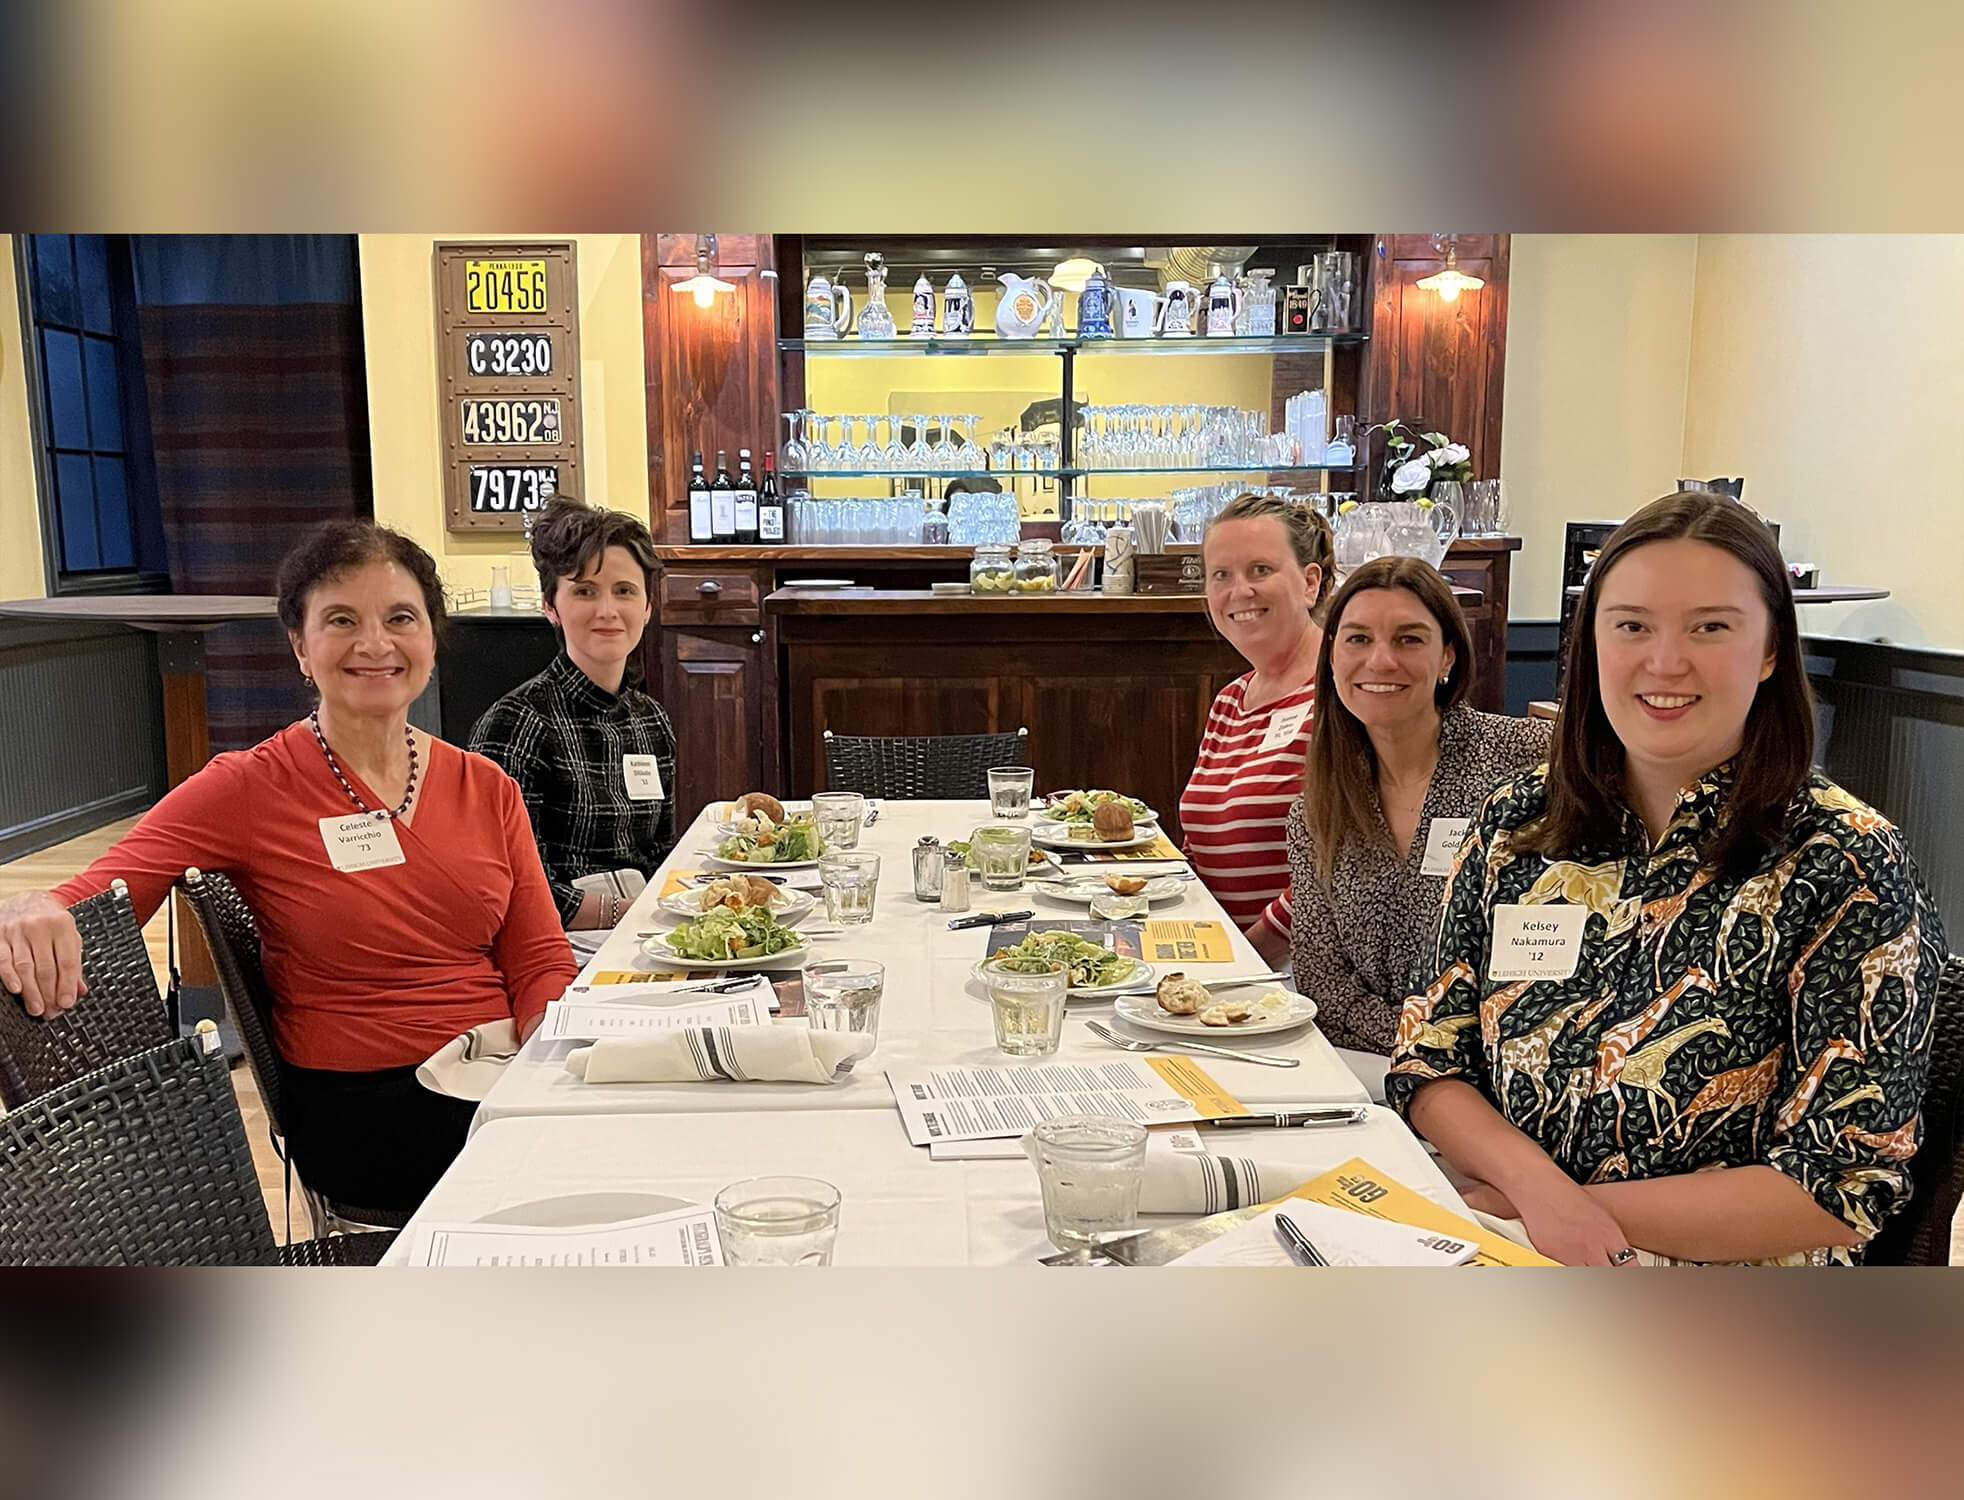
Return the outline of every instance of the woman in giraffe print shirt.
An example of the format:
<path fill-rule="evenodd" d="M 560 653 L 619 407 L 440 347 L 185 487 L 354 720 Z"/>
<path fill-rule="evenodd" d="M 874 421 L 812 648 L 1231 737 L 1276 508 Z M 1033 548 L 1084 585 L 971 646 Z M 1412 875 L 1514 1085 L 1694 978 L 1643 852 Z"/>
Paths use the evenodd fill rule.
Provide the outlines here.
<path fill-rule="evenodd" d="M 1894 827 L 1812 768 L 1813 716 L 1785 566 L 1765 526 L 1728 498 L 1682 493 L 1648 505 L 1611 536 L 1590 573 L 1569 645 L 1567 689 L 1550 764 L 1500 786 L 1476 819 L 1448 885 L 1435 958 L 1401 1013 L 1386 1096 L 1465 1178 L 1472 1207 L 1519 1220 L 1542 1253 L 1570 1264 L 1636 1265 L 1638 1249 L 1669 1260 L 1847 1262 L 1909 1197 L 1943 939 L 1939 917 Z"/>

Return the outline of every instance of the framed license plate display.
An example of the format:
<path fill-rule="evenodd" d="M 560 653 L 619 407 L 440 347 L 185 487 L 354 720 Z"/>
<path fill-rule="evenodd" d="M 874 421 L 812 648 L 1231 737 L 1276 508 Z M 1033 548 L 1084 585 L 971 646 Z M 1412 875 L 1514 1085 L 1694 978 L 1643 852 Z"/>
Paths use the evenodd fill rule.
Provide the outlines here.
<path fill-rule="evenodd" d="M 439 242 L 434 257 L 446 525 L 458 532 L 515 532 L 561 490 L 584 496 L 581 482 L 577 262 L 572 240 L 526 242 Z"/>

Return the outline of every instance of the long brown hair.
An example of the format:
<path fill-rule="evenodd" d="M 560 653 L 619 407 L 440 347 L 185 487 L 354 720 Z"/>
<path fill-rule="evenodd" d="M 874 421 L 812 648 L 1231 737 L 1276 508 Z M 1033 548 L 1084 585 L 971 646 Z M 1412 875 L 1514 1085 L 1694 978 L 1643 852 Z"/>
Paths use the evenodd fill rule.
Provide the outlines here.
<path fill-rule="evenodd" d="M 1363 847 L 1381 840 L 1376 811 L 1376 755 L 1366 728 L 1342 701 L 1335 687 L 1331 662 L 1333 646 L 1350 602 L 1366 590 L 1403 589 L 1415 596 L 1436 619 L 1444 644 L 1453 650 L 1453 662 L 1445 681 L 1434 684 L 1434 702 L 1442 716 L 1469 696 L 1476 673 L 1470 631 L 1449 584 L 1433 567 L 1418 558 L 1386 555 L 1354 569 L 1332 600 L 1317 665 L 1314 726 L 1305 766 L 1304 821 L 1317 846 L 1320 877 L 1327 887 L 1339 848 L 1354 838 Z"/>
<path fill-rule="evenodd" d="M 1273 495 L 1248 492 L 1233 499 L 1209 522 L 1202 540 L 1202 556 L 1204 565 L 1206 539 L 1219 524 L 1238 520 L 1274 518 L 1282 525 L 1299 568 L 1314 565 L 1321 571 L 1317 595 L 1310 601 L 1310 618 L 1320 625 L 1324 621 L 1334 585 L 1334 542 L 1331 524 L 1307 503 Z"/>
<path fill-rule="evenodd" d="M 1748 711 L 1724 817 L 1701 855 L 1704 866 L 1733 875 L 1753 867 L 1782 834 L 1787 809 L 1806 781 L 1812 765 L 1815 721 L 1813 696 L 1805 673 L 1789 573 L 1770 530 L 1753 511 L 1726 496 L 1689 492 L 1671 494 L 1648 504 L 1611 533 L 1588 574 L 1567 645 L 1564 698 L 1553 736 L 1544 813 L 1516 835 L 1514 844 L 1555 858 L 1585 842 L 1613 840 L 1621 825 L 1625 751 L 1602 706 L 1594 626 L 1603 581 L 1626 554 L 1649 543 L 1679 539 L 1701 541 L 1728 552 L 1752 570 L 1768 612 L 1775 663 Z"/>

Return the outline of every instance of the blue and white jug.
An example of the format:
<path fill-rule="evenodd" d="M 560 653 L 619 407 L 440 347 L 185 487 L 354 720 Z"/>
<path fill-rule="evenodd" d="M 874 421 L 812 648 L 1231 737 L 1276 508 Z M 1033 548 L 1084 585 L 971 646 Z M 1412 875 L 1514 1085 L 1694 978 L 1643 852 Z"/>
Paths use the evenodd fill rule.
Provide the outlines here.
<path fill-rule="evenodd" d="M 1078 337 L 1082 339 L 1106 339 L 1114 337 L 1112 318 L 1114 310 L 1114 297 L 1112 285 L 1102 270 L 1092 272 L 1079 296 L 1077 307 L 1078 319 Z"/>

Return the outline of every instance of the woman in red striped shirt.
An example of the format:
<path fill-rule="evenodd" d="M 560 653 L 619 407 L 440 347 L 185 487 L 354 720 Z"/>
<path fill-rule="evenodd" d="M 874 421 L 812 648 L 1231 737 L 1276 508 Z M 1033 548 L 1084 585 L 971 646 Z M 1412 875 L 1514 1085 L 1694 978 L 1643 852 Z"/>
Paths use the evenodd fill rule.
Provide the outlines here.
<path fill-rule="evenodd" d="M 1179 803 L 1185 850 L 1196 872 L 1265 958 L 1279 966 L 1290 954 L 1289 863 L 1285 829 L 1289 808 L 1300 793 L 1315 704 L 1315 670 L 1323 636 L 1320 626 L 1333 575 L 1333 543 L 1329 524 L 1307 505 L 1267 495 L 1245 494 L 1230 502 L 1209 526 L 1201 547 L 1212 623 L 1254 669 L 1223 688 L 1211 707 L 1194 771 Z"/>

